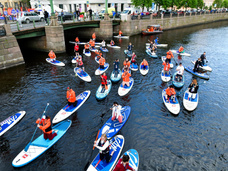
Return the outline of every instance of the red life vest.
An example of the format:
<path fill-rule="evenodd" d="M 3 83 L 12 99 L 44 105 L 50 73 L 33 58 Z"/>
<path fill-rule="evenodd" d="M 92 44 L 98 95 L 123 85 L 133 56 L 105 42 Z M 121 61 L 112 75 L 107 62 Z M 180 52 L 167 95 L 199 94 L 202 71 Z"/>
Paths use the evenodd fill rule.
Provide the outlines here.
<path fill-rule="evenodd" d="M 79 49 L 79 45 L 75 45 L 74 48 L 75 51 L 78 51 Z"/>

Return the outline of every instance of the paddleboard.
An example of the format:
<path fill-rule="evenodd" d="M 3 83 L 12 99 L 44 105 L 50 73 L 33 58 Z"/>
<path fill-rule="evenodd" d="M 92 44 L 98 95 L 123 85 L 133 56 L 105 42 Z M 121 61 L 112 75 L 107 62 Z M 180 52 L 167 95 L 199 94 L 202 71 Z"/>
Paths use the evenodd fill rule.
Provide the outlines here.
<path fill-rule="evenodd" d="M 119 96 L 126 96 L 124 95 L 128 94 L 128 92 L 132 89 L 134 82 L 134 80 L 131 76 L 130 78 L 129 87 L 126 86 L 126 84 L 123 88 L 122 83 L 120 85 L 118 91 Z"/>
<path fill-rule="evenodd" d="M 80 108 L 82 104 L 84 104 L 86 100 L 87 100 L 90 95 L 90 90 L 86 90 L 88 91 L 85 91 L 80 94 L 76 97 L 77 102 L 77 106 L 75 108 L 73 105 L 69 106 L 68 104 L 61 109 L 55 116 L 52 121 L 53 124 L 57 123 L 65 119 L 75 112 L 78 108 Z"/>
<path fill-rule="evenodd" d="M 94 52 L 99 51 L 97 49 L 93 48 L 89 47 L 91 48 L 89 48 L 91 52 Z"/>
<path fill-rule="evenodd" d="M 141 62 L 140 67 L 140 72 L 142 75 L 146 75 L 147 74 L 149 70 L 149 66 L 146 66 L 146 69 L 143 69 L 142 64 L 144 62 Z"/>
<path fill-rule="evenodd" d="M 102 52 L 109 52 L 109 51 L 106 47 L 104 50 L 101 46 L 100 49 Z"/>
<path fill-rule="evenodd" d="M 79 42 L 76 44 L 83 45 L 88 44 L 85 42 Z M 71 41 L 69 41 L 69 43 L 74 44 L 77 42 Z"/>
<path fill-rule="evenodd" d="M 193 68 L 189 67 L 184 67 L 186 71 L 187 71 L 194 75 L 204 79 L 209 79 L 209 75 L 208 75 L 205 73 L 203 73 L 193 72 Z"/>
<path fill-rule="evenodd" d="M 113 150 L 114 152 L 114 153 L 109 163 L 107 163 L 105 159 L 104 159 L 100 161 L 100 156 L 99 152 L 98 154 L 92 162 L 88 168 L 87 171 L 111 171 L 115 165 L 115 164 L 119 157 L 121 152 L 124 145 L 124 137 L 122 135 L 118 135 L 114 137 L 110 140 L 110 142 L 111 146 L 109 147 L 110 151 L 108 152 L 111 154 Z"/>
<path fill-rule="evenodd" d="M 84 81 L 89 82 L 91 82 L 91 78 L 88 74 L 88 73 L 82 70 L 81 68 L 75 67 L 74 70 L 75 74 L 81 79 Z"/>
<path fill-rule="evenodd" d="M 72 61 L 70 62 L 75 63 L 76 63 L 76 56 L 72 59 Z M 82 57 L 80 54 L 77 58 L 80 57 Z"/>
<path fill-rule="evenodd" d="M 138 171 L 139 163 L 139 156 L 138 152 L 134 149 L 131 149 L 127 151 L 123 154 L 126 155 L 128 155 L 130 159 L 129 162 L 129 166 L 135 170 L 136 171 Z M 120 162 L 119 160 L 118 163 L 116 165 Z M 123 157 L 122 155 L 121 159 Z"/>
<path fill-rule="evenodd" d="M 200 66 L 198 67 L 206 71 L 210 71 L 211 73 L 212 70 L 213 69 L 206 64 L 202 65 L 204 66 Z M 191 61 L 192 62 L 195 66 L 195 61 Z"/>
<path fill-rule="evenodd" d="M 86 53 L 84 48 L 83 53 L 84 55 L 90 57 L 91 56 L 91 52 L 89 51 L 87 52 Z"/>
<path fill-rule="evenodd" d="M 103 89 L 101 85 L 99 86 L 97 91 L 96 92 L 96 98 L 99 100 L 101 100 L 105 98 L 109 93 L 111 89 L 112 85 L 111 80 L 107 80 L 107 88 L 108 86 L 107 91 L 104 87 Z"/>
<path fill-rule="evenodd" d="M 124 50 L 124 52 L 127 56 L 131 58 L 132 56 L 132 54 L 130 54 L 129 55 L 128 50 Z"/>
<path fill-rule="evenodd" d="M 182 56 L 190 56 L 192 55 L 184 52 L 179 53 L 181 52 L 178 51 L 176 50 L 172 50 L 170 51 L 176 54 L 178 54 Z"/>
<path fill-rule="evenodd" d="M 113 45 L 113 47 L 111 44 L 107 44 L 107 47 L 114 48 L 120 48 L 120 46 Z"/>
<path fill-rule="evenodd" d="M 112 82 L 117 82 L 121 79 L 122 75 L 122 73 L 120 69 L 118 69 L 118 73 L 117 73 L 114 71 L 112 71 L 110 78 Z"/>
<path fill-rule="evenodd" d="M 128 72 L 131 74 L 131 71 L 130 68 Z M 122 70 L 122 73 L 124 73 L 124 67 Z M 121 76 L 122 78 L 122 75 Z"/>
<path fill-rule="evenodd" d="M 122 39 L 120 38 L 125 39 L 129 39 L 129 36 L 112 36 L 115 38 L 119 38 Z"/>
<path fill-rule="evenodd" d="M 183 106 L 184 106 L 186 110 L 191 111 L 195 110 L 198 105 L 199 95 L 198 93 L 193 93 L 195 94 L 195 98 L 193 99 L 192 95 L 189 99 L 188 97 L 189 93 L 188 89 L 187 89 L 184 94 L 183 101 Z M 192 92 L 191 94 L 193 94 Z"/>
<path fill-rule="evenodd" d="M 100 136 L 105 133 L 108 139 L 109 139 L 116 135 L 119 131 L 124 125 L 129 117 L 131 111 L 131 107 L 129 106 L 124 106 L 123 108 L 122 106 L 121 113 L 122 117 L 123 115 L 122 122 L 123 123 L 119 123 L 119 121 L 117 119 L 113 121 L 112 122 L 112 118 L 111 116 L 108 120 L 103 126 L 100 130 L 98 137 L 98 138 L 102 137 Z"/>
<path fill-rule="evenodd" d="M 138 70 L 138 66 L 136 62 L 136 64 L 132 63 L 130 66 L 130 69 L 133 71 L 137 71 Z"/>
<path fill-rule="evenodd" d="M 104 73 L 109 67 L 109 64 L 107 63 L 104 64 L 104 69 L 100 69 L 100 67 L 95 71 L 95 75 L 100 75 Z"/>
<path fill-rule="evenodd" d="M 161 74 L 161 78 L 163 82 L 167 82 L 171 80 L 171 73 L 169 70 L 169 74 L 164 74 L 164 70 L 162 70 Z"/>
<path fill-rule="evenodd" d="M 170 112 L 175 115 L 178 115 L 180 111 L 180 106 L 177 98 L 175 96 L 175 101 L 177 102 L 173 102 L 173 101 L 174 100 L 170 99 L 166 102 L 165 96 L 166 94 L 165 90 L 166 90 L 165 88 L 162 92 L 162 95 L 163 101 L 165 105 Z"/>
<path fill-rule="evenodd" d="M 161 59 L 164 63 L 166 59 L 166 56 L 162 56 Z M 170 63 L 170 68 L 174 68 L 172 67 L 174 66 L 171 59 L 170 61 L 169 65 Z"/>
<path fill-rule="evenodd" d="M 154 44 L 158 47 L 167 47 L 169 45 L 167 44 Z M 146 46 L 150 46 L 150 43 L 146 43 Z"/>
<path fill-rule="evenodd" d="M 184 84 L 185 78 L 183 74 L 182 76 L 182 80 L 181 80 L 178 78 L 176 78 L 177 72 L 175 72 L 172 78 L 172 83 L 176 88 L 180 88 L 184 86 Z"/>
<path fill-rule="evenodd" d="M 153 58 L 157 58 L 158 56 L 157 57 L 156 53 L 150 53 L 152 52 L 148 49 L 146 49 L 146 53 L 151 57 Z"/>
<path fill-rule="evenodd" d="M 23 118 L 26 113 L 25 111 L 21 111 L 17 113 L 16 114 L 9 117 L 0 123 L 0 136 L 1 136 L 11 128 L 18 122 Z"/>
<path fill-rule="evenodd" d="M 52 61 L 50 58 L 46 58 L 46 61 L 51 64 L 58 66 L 64 66 L 66 65 L 62 62 L 57 60 Z"/>
<path fill-rule="evenodd" d="M 41 135 L 36 139 L 32 142 L 27 151 L 26 153 L 24 150 L 24 149 L 16 156 L 12 163 L 13 166 L 16 167 L 21 167 L 29 163 L 34 160 L 42 154 L 47 150 L 53 145 L 64 135 L 71 125 L 72 122 L 69 120 L 65 121 L 64 121 L 52 127 L 53 130 L 58 131 L 56 136 L 51 140 L 47 139 L 46 141 L 43 137 L 43 134 Z"/>
<path fill-rule="evenodd" d="M 97 55 L 95 58 L 95 60 L 99 65 L 99 60 Z"/>

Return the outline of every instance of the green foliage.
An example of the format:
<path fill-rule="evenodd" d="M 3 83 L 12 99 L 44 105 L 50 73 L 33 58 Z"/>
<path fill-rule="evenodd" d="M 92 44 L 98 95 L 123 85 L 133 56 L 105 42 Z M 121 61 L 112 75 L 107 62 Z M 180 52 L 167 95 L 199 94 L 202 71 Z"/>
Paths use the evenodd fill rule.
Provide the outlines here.
<path fill-rule="evenodd" d="M 212 6 L 210 6 L 209 8 L 210 12 L 212 10 Z"/>
<path fill-rule="evenodd" d="M 143 7 L 141 8 L 147 7 L 148 8 L 152 6 L 152 0 L 131 0 L 134 6 L 139 7 Z"/>
<path fill-rule="evenodd" d="M 208 6 L 205 6 L 204 9 L 207 10 L 208 10 Z"/>
<path fill-rule="evenodd" d="M 224 0 L 222 4 L 222 5 L 224 8 L 228 8 L 228 0 Z"/>
<path fill-rule="evenodd" d="M 223 4 L 222 0 L 214 0 L 213 5 L 213 7 L 218 8 L 221 8 L 222 6 L 222 2 Z M 215 6 L 216 3 L 216 7 Z"/>
<path fill-rule="evenodd" d="M 204 1 L 202 0 L 198 0 L 197 7 L 200 7 L 198 8 L 202 9 L 204 5 Z M 208 10 L 208 7 L 207 8 Z"/>

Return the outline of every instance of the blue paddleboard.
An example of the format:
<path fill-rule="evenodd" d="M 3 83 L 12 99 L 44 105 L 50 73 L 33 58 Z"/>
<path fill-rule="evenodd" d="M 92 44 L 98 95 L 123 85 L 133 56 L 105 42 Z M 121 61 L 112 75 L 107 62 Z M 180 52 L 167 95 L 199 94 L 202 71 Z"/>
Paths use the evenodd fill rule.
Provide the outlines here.
<path fill-rule="evenodd" d="M 128 50 L 124 50 L 124 52 L 128 57 L 132 57 L 132 54 L 130 54 L 129 55 Z"/>
<path fill-rule="evenodd" d="M 109 64 L 107 63 L 104 64 L 104 69 L 101 69 L 100 67 L 95 71 L 95 75 L 100 75 L 104 73 L 109 67 Z"/>
<path fill-rule="evenodd" d="M 184 80 L 185 82 L 184 78 L 185 79 L 184 75 L 182 75 L 182 80 L 181 80 L 178 78 L 176 78 L 177 72 L 175 72 L 172 78 L 172 83 L 176 88 L 180 88 L 184 86 Z"/>
<path fill-rule="evenodd" d="M 102 100 L 103 99 L 109 94 L 110 90 L 111 90 L 112 84 L 111 80 L 107 80 L 107 91 L 106 89 L 102 87 L 102 85 L 99 86 L 96 92 L 96 97 L 98 100 Z"/>
<path fill-rule="evenodd" d="M 155 53 L 153 54 L 149 51 L 151 50 L 146 49 L 146 52 L 149 56 L 153 58 L 157 58 L 158 57 Z"/>
<path fill-rule="evenodd" d="M 209 79 L 209 75 L 208 75 L 205 73 L 203 73 L 193 72 L 193 68 L 189 67 L 184 67 L 186 71 L 187 71 L 194 75 L 204 79 Z"/>
<path fill-rule="evenodd" d="M 110 78 L 113 83 L 114 81 L 114 83 L 119 81 L 121 79 L 122 75 L 122 73 L 120 69 L 118 69 L 118 73 L 114 71 L 112 71 Z"/>
<path fill-rule="evenodd" d="M 66 65 L 62 62 L 57 60 L 52 61 L 50 58 L 46 58 L 46 61 L 51 64 L 58 66 L 64 66 Z"/>
<path fill-rule="evenodd" d="M 104 48 L 104 50 L 101 46 L 100 49 L 102 52 L 109 52 L 107 48 Z"/>
<path fill-rule="evenodd" d="M 133 62 L 130 66 L 130 69 L 133 71 L 137 71 L 138 70 L 138 66 L 136 62 L 136 64 L 134 63 Z"/>

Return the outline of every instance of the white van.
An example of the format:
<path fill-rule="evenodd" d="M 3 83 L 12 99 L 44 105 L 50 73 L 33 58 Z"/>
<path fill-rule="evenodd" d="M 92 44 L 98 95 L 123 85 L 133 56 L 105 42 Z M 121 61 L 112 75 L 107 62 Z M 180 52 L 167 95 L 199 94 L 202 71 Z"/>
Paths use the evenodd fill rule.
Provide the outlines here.
<path fill-rule="evenodd" d="M 141 9 L 139 8 L 133 7 L 135 8 L 129 7 L 127 8 L 125 8 L 123 12 L 122 11 L 121 15 L 132 15 L 134 13 L 136 15 L 141 12 Z"/>

